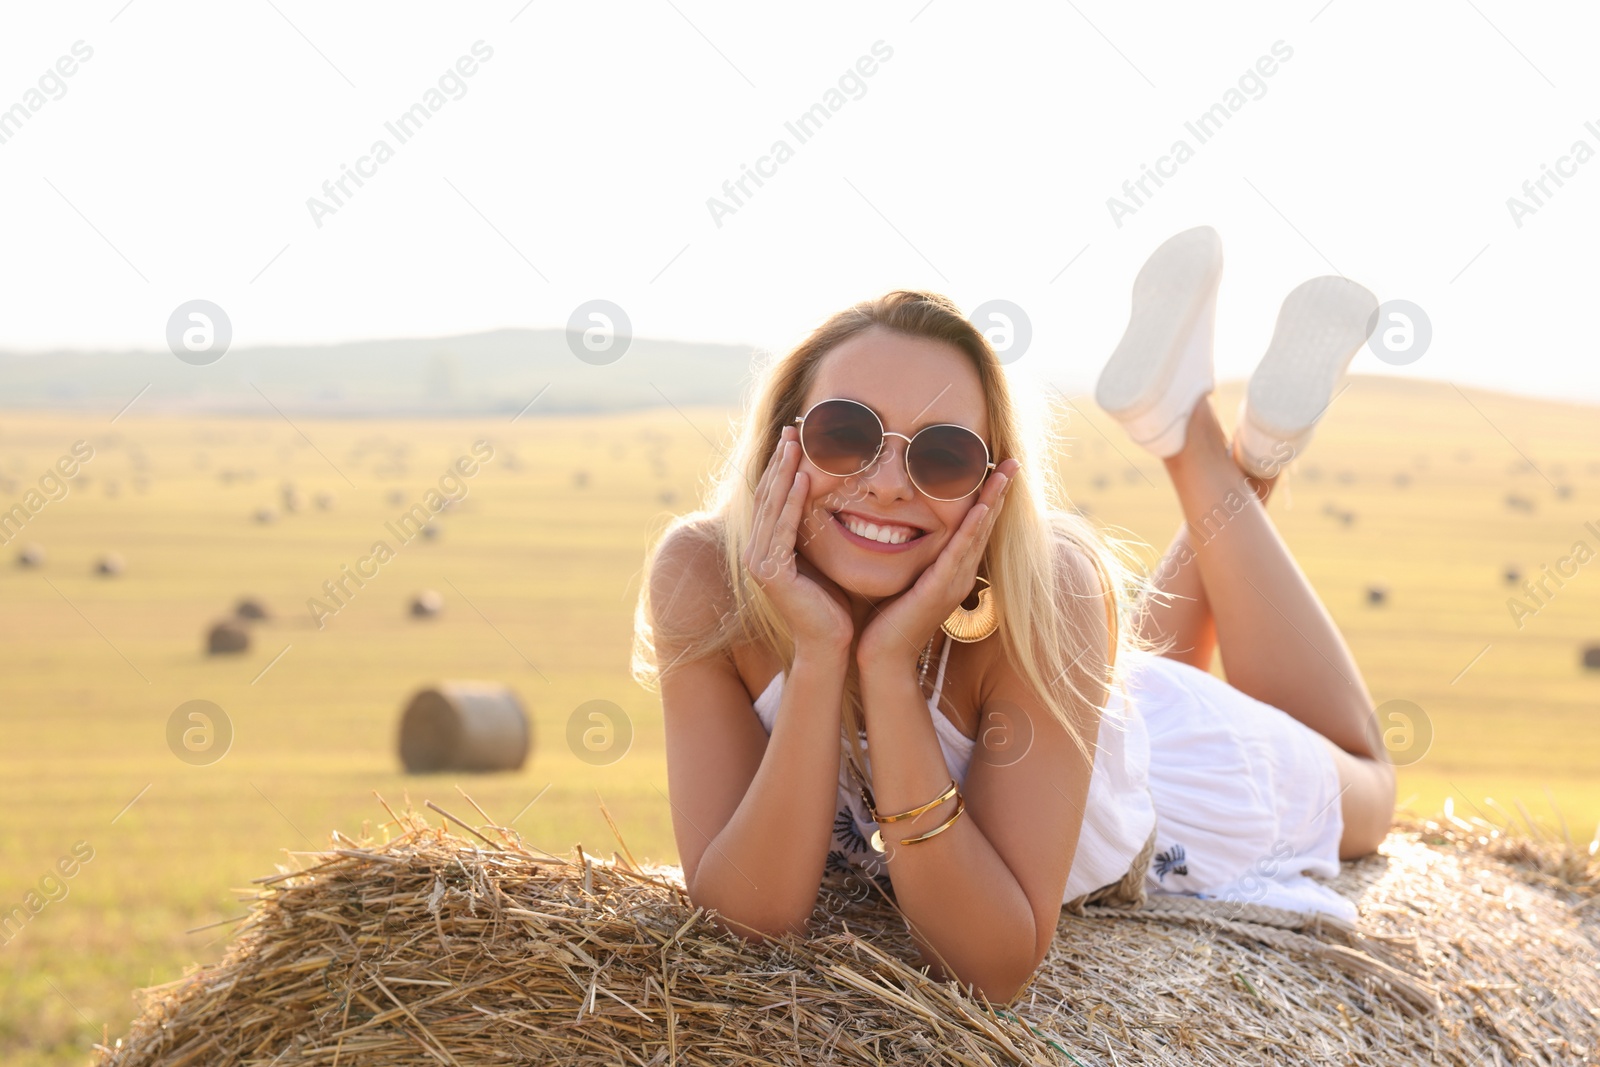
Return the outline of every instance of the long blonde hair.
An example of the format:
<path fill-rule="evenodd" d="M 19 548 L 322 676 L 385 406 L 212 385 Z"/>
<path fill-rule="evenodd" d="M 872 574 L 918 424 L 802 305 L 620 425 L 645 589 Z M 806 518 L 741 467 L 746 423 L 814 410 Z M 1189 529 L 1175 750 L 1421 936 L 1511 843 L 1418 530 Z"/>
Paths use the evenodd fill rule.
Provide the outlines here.
<path fill-rule="evenodd" d="M 1135 635 L 1128 609 L 1139 587 L 1125 542 L 1105 536 L 1072 508 L 1046 459 L 1062 446 L 1055 413 L 1027 427 L 1000 360 L 984 335 L 943 295 L 917 290 L 896 290 L 833 314 L 788 354 L 771 362 L 758 376 L 744 418 L 735 422 L 735 447 L 711 483 L 702 509 L 669 519 L 650 544 L 635 612 L 631 671 L 636 682 L 657 693 L 663 668 L 656 651 L 662 644 L 681 649 L 674 663 L 722 653 L 754 640 L 775 654 L 790 669 L 795 646 L 784 622 L 760 588 L 746 577 L 743 556 L 755 512 L 754 490 L 776 446 L 780 430 L 800 414 L 822 358 L 845 340 L 875 327 L 954 345 L 970 359 L 982 382 L 995 461 L 1014 456 L 1023 464 L 995 523 L 979 571 L 990 580 L 1001 620 L 998 634 L 1004 654 L 1082 750 L 1088 752 L 1072 705 L 1102 707 L 1106 687 L 1121 685 L 1120 652 L 1145 645 Z M 694 632 L 659 633 L 652 624 L 650 577 L 660 546 L 676 531 L 707 542 L 719 552 L 733 606 L 713 623 Z M 1073 579 L 1068 555 L 1075 547 L 1097 572 L 1110 640 L 1107 657 L 1083 655 L 1096 639 L 1083 615 L 1063 598 L 1097 595 Z M 868 781 L 856 742 L 862 721 L 858 669 L 852 658 L 846 678 L 843 717 L 845 752 L 864 781 Z"/>

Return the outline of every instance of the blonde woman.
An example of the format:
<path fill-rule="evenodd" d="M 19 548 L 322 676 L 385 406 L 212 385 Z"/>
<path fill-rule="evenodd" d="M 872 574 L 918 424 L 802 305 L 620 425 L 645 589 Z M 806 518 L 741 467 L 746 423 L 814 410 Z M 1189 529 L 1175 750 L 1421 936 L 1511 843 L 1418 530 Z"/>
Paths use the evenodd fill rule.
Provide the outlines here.
<path fill-rule="evenodd" d="M 1065 904 L 1167 892 L 1237 899 L 1354 917 L 1351 904 L 1306 876 L 1336 874 L 1339 860 L 1374 850 L 1391 824 L 1395 791 L 1366 690 L 1350 652 L 1262 507 L 1282 463 L 1302 449 L 1365 330 L 1371 295 L 1342 279 L 1319 279 L 1290 294 L 1230 447 L 1210 407 L 1212 319 L 1222 255 L 1215 232 L 1204 226 L 1166 241 L 1139 272 L 1129 328 L 1101 379 L 1096 399 L 1166 466 L 1186 520 L 1150 581 L 1138 586 L 1112 545 L 1069 508 L 1039 450 L 1055 440 L 1029 441 L 997 353 L 949 300 L 929 292 L 897 291 L 837 313 L 766 371 L 705 509 L 675 520 L 651 548 L 635 621 L 634 674 L 662 696 L 673 824 L 689 895 L 724 927 L 752 940 L 806 930 L 824 880 L 854 872 L 890 889 L 927 966 L 1003 1004 L 1020 992 L 1045 956 Z M 1219 648 L 1228 683 L 1206 672 Z"/>

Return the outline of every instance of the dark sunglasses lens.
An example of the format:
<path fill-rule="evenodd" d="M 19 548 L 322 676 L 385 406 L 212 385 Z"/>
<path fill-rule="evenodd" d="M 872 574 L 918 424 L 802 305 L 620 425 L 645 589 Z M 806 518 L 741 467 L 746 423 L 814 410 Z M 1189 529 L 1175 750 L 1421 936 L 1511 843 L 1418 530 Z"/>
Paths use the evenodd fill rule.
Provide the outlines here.
<path fill-rule="evenodd" d="M 940 499 L 958 499 L 969 494 L 980 486 L 987 470 L 987 452 L 982 439 L 970 430 L 956 426 L 933 426 L 916 435 L 909 450 L 908 459 L 912 477 L 925 494 Z"/>
<path fill-rule="evenodd" d="M 807 456 L 814 465 L 830 475 L 845 477 L 858 473 L 868 466 L 877 455 L 882 441 L 881 428 L 871 411 L 859 404 L 842 400 L 830 400 L 817 405 L 806 415 L 801 427 L 802 442 Z"/>

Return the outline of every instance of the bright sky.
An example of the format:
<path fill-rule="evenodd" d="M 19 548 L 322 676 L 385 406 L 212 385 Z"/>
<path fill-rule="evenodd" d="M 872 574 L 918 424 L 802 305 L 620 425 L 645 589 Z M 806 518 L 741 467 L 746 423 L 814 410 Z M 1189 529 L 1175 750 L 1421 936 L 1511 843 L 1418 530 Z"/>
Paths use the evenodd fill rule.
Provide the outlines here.
<path fill-rule="evenodd" d="M 1336 272 L 1423 309 L 1433 328 L 1430 349 L 1402 368 L 1361 352 L 1351 370 L 1442 378 L 1549 397 L 1600 399 L 1595 332 L 1600 191 L 1600 15 L 1592 5 L 1344 0 L 1212 5 L 1072 1 L 1061 5 L 912 0 L 785 7 L 690 0 L 582 4 L 516 0 L 468 6 L 251 0 L 222 4 L 103 0 L 0 8 L 0 142 L 0 195 L 7 206 L 0 270 L 0 349 L 111 345 L 161 349 L 172 310 L 192 298 L 214 301 L 231 317 L 235 346 L 562 326 L 583 301 L 607 299 L 626 309 L 637 335 L 787 347 L 834 309 L 893 287 L 936 287 L 968 309 L 1001 298 L 1025 310 L 1034 336 L 1017 365 L 1087 388 L 1124 329 L 1133 274 L 1169 234 L 1205 222 L 1222 233 L 1227 261 L 1219 302 L 1218 375 L 1244 377 L 1266 346 L 1280 300 L 1300 280 Z M 1122 191 L 1183 139 L 1191 151 L 1136 203 Z M 734 203 L 722 191 L 781 141 L 790 150 Z M 404 141 L 386 127 L 432 91 L 435 108 Z M 1203 142 L 1185 126 L 1218 103 L 1229 117 Z M 786 125 L 819 103 L 829 116 L 803 143 Z M 348 166 L 367 174 L 333 200 L 322 189 Z M 1114 221 L 1109 196 L 1135 209 Z M 735 208 L 713 217 L 711 196 Z"/>

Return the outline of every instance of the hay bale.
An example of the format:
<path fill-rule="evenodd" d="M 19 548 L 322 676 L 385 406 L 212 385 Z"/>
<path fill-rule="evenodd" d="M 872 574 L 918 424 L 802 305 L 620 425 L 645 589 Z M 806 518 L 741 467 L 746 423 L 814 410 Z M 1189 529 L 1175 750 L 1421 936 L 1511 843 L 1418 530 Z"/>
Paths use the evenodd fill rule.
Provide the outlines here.
<path fill-rule="evenodd" d="M 1597 907 L 1600 864 L 1582 852 L 1465 819 L 1407 823 L 1373 856 L 1346 865 L 1332 886 L 1357 902 L 1362 918 L 1353 933 L 1257 907 L 1195 902 L 1181 909 L 1063 911 L 1046 961 L 1017 998 L 1000 1009 L 924 972 L 893 899 L 849 881 L 823 888 L 810 939 L 789 936 L 753 945 L 721 930 L 691 904 L 676 867 L 639 866 L 628 853 L 600 862 L 576 846 L 568 859 L 529 849 L 513 831 L 449 817 L 473 838 L 433 827 L 409 812 L 394 818 L 395 840 L 354 840 L 335 832 L 328 852 L 303 858 L 304 868 L 258 879 L 262 889 L 222 960 L 148 992 L 126 1038 L 98 1051 L 98 1067 L 199 1063 L 227 1067 L 270 1060 L 375 1064 L 493 1063 L 634 1064 L 1110 1064 L 1478 1064 L 1583 1062 L 1600 1044 Z"/>
<path fill-rule="evenodd" d="M 1504 582 L 1508 585 L 1516 585 L 1521 581 L 1522 577 L 1521 571 L 1515 564 L 1506 566 L 1503 575 Z"/>
<path fill-rule="evenodd" d="M 42 566 L 45 560 L 45 553 L 41 546 L 31 543 L 20 548 L 15 559 L 17 566 L 30 569 Z"/>
<path fill-rule="evenodd" d="M 207 633 L 206 650 L 209 655 L 228 654 L 236 654 L 248 651 L 251 641 L 250 632 L 244 624 L 234 619 L 226 619 L 214 623 Z"/>
<path fill-rule="evenodd" d="M 335 498 L 334 494 L 328 491 L 320 491 L 315 494 L 314 501 L 316 507 L 320 510 L 326 511 L 332 509 L 335 502 Z"/>
<path fill-rule="evenodd" d="M 1583 649 L 1582 656 L 1582 663 L 1585 669 L 1594 670 L 1600 670 L 1600 644 L 1590 644 Z"/>
<path fill-rule="evenodd" d="M 456 681 L 418 690 L 403 709 L 398 738 L 400 757 L 407 773 L 428 773 L 445 770 L 477 772 L 516 770 L 522 766 L 532 741 L 528 719 L 516 694 L 497 682 Z"/>
<path fill-rule="evenodd" d="M 94 568 L 94 573 L 100 576 L 111 577 L 119 576 L 123 573 L 125 566 L 123 558 L 119 553 L 110 552 L 102 555 L 97 559 Z"/>
<path fill-rule="evenodd" d="M 270 614 L 264 603 L 253 597 L 246 596 L 240 598 L 236 603 L 234 615 L 241 620 L 260 621 L 270 618 Z"/>
<path fill-rule="evenodd" d="M 297 513 L 305 509 L 305 497 L 294 485 L 286 483 L 280 488 L 280 501 L 282 511 L 287 514 Z"/>
<path fill-rule="evenodd" d="M 440 528 L 434 523 L 431 522 L 424 525 L 421 529 L 421 535 L 426 540 L 432 541 L 437 540 L 440 534 Z"/>
<path fill-rule="evenodd" d="M 409 612 L 412 617 L 419 618 L 432 618 L 439 615 L 443 607 L 443 597 L 435 590 L 427 589 L 419 592 L 411 600 L 409 606 Z"/>
<path fill-rule="evenodd" d="M 252 517 L 255 522 L 259 524 L 270 524 L 276 520 L 276 514 L 271 508 L 265 507 L 260 507 L 253 513 Z"/>
<path fill-rule="evenodd" d="M 1366 600 L 1369 606 L 1382 606 L 1388 601 L 1388 590 L 1386 586 L 1374 584 L 1367 587 L 1366 592 Z"/>
<path fill-rule="evenodd" d="M 1537 509 L 1534 500 L 1512 493 L 1508 493 L 1505 498 L 1505 503 L 1508 509 L 1525 513 L 1532 513 Z"/>

